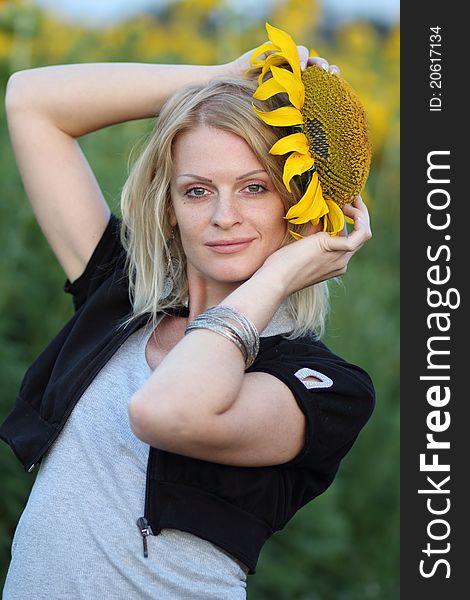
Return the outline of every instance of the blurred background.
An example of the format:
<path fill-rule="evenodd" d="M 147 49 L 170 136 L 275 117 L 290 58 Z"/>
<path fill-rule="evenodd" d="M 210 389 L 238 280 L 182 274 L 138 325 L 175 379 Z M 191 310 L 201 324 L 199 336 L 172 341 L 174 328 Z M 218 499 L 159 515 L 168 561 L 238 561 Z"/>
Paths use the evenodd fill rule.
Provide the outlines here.
<path fill-rule="evenodd" d="M 103 61 L 132 61 L 212 64 L 228 61 L 266 40 L 265 21 L 289 32 L 297 43 L 305 44 L 341 68 L 341 73 L 362 97 L 368 113 L 374 152 L 372 168 L 363 197 L 370 209 L 374 238 L 355 256 L 340 283 L 331 284 L 333 304 L 325 342 L 337 353 L 366 369 L 372 375 L 377 391 L 377 409 L 350 454 L 344 460 L 334 485 L 322 496 L 300 511 L 285 529 L 270 539 L 263 549 L 256 576 L 247 578 L 249 600 L 390 600 L 399 598 L 399 153 L 399 0 L 191 0 L 86 0 L 0 1 L 0 88 L 3 96 L 8 77 L 13 71 L 45 65 Z M 3 101 L 0 105 L 0 240 L 0 420 L 7 416 L 26 368 L 72 315 L 71 298 L 62 292 L 65 276 L 40 232 L 24 192 L 9 144 Z M 151 119 L 114 126 L 80 139 L 112 210 L 119 215 L 119 193 L 127 175 L 130 152 L 152 127 Z M 12 536 L 35 476 L 25 473 L 9 448 L 0 442 L 0 583 L 1 587 L 8 564 Z"/>

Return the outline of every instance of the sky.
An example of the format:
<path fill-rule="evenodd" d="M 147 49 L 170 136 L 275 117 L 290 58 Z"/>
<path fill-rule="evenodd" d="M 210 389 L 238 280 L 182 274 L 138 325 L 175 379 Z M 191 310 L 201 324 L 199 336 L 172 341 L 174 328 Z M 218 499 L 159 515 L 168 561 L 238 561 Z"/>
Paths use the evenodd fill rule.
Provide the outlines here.
<path fill-rule="evenodd" d="M 121 19 L 133 14 L 144 8 L 151 6 L 156 6 L 172 0 L 34 0 L 34 3 L 63 12 L 65 16 L 74 20 L 79 19 L 85 19 L 99 24 Z M 324 12 L 339 22 L 360 17 L 370 18 L 387 23 L 393 23 L 399 21 L 399 0 L 322 0 Z M 261 10 L 263 5 L 275 2 L 277 0 L 231 0 L 240 8 L 244 7 Z"/>

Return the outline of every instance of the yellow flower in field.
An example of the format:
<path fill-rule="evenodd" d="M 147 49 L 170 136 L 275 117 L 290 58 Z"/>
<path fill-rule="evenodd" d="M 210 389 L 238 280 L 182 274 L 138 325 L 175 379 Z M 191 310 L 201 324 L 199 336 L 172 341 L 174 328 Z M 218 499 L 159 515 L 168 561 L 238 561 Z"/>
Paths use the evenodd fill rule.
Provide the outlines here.
<path fill-rule="evenodd" d="M 258 87 L 254 94 L 256 100 L 265 101 L 278 94 L 286 94 L 290 104 L 265 112 L 252 105 L 257 115 L 268 125 L 293 128 L 293 133 L 278 140 L 270 150 L 271 154 L 282 155 L 289 154 L 285 162 L 283 174 L 284 185 L 289 192 L 292 178 L 300 176 L 304 194 L 299 202 L 290 208 L 285 217 L 292 224 L 303 224 L 309 222 L 315 225 L 321 222 L 323 230 L 335 235 L 341 232 L 344 226 L 344 214 L 341 208 L 345 203 L 351 202 L 364 186 L 370 166 L 371 152 L 364 109 L 352 88 L 341 78 L 315 66 L 308 67 L 302 72 L 296 45 L 291 36 L 267 23 L 266 27 L 270 41 L 263 44 L 253 52 L 250 70 L 259 69 Z M 301 239 L 300 234 L 290 231 L 295 239 Z"/>

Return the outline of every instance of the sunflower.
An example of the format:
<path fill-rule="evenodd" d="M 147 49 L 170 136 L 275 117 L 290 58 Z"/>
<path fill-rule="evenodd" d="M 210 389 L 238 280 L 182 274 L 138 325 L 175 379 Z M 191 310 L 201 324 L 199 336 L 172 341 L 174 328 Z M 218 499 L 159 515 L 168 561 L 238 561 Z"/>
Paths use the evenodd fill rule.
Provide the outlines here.
<path fill-rule="evenodd" d="M 295 176 L 300 184 L 303 194 L 300 200 L 290 208 L 285 217 L 290 223 L 298 225 L 309 222 L 313 225 L 322 224 L 322 229 L 333 235 L 340 233 L 344 226 L 344 214 L 341 207 L 350 202 L 361 192 L 368 175 L 371 159 L 371 150 L 365 113 L 362 104 L 351 86 L 343 79 L 316 66 L 309 66 L 302 72 L 296 44 L 289 34 L 266 23 L 269 41 L 258 47 L 252 54 L 250 70 L 260 69 L 258 87 L 253 95 L 256 100 L 265 101 L 278 94 L 286 94 L 286 105 L 267 112 L 261 111 L 253 104 L 254 111 L 266 124 L 277 127 L 292 127 L 292 133 L 278 140 L 270 150 L 270 154 L 281 155 L 289 154 L 284 164 L 283 181 L 287 190 L 291 193 L 291 181 Z M 290 231 L 293 238 L 300 239 L 300 234 Z M 257 58 L 265 54 L 264 59 Z"/>

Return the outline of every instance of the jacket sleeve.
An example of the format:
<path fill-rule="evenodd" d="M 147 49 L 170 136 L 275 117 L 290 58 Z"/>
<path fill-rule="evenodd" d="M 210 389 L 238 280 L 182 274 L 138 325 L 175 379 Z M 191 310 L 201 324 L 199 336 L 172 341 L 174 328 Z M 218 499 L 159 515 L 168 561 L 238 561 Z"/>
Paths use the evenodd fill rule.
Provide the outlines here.
<path fill-rule="evenodd" d="M 292 392 L 306 419 L 306 430 L 304 446 L 300 453 L 289 462 L 283 463 L 282 467 L 292 467 L 307 468 L 333 475 L 336 471 L 341 460 L 348 452 L 371 415 L 375 404 L 375 394 L 372 382 L 368 374 L 362 369 L 345 361 L 331 352 L 321 342 L 317 346 L 289 340 L 285 340 L 273 351 L 269 352 L 267 357 L 255 362 L 249 371 L 260 371 L 268 373 L 281 380 Z"/>
<path fill-rule="evenodd" d="M 125 258 L 125 252 L 120 239 L 120 232 L 121 220 L 115 215 L 111 213 L 109 221 L 106 228 L 82 274 L 72 283 L 67 277 L 63 290 L 72 295 L 74 306 L 76 311 L 83 305 L 90 296 L 112 272 L 112 271 L 124 266 Z"/>

